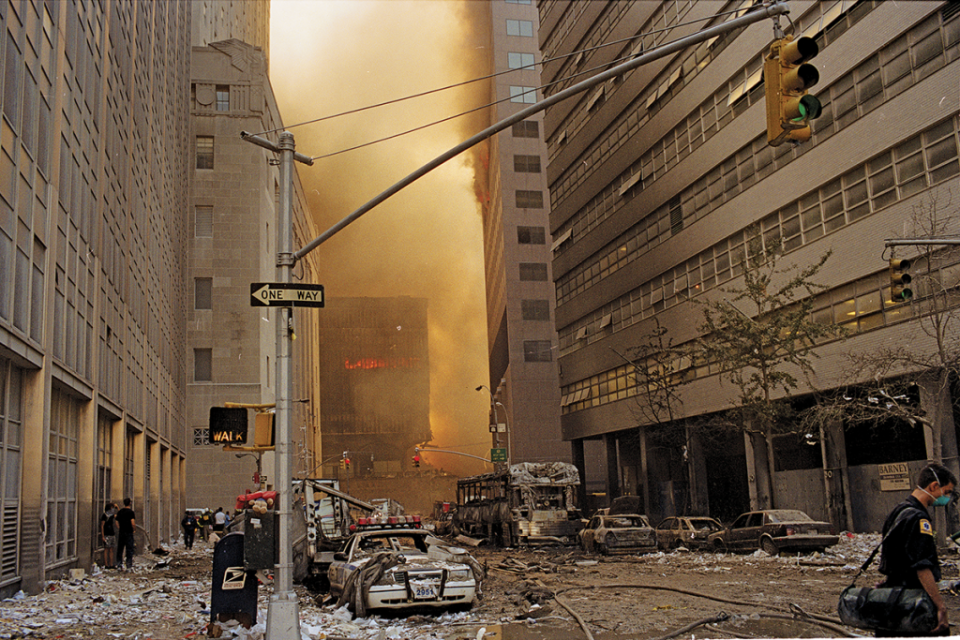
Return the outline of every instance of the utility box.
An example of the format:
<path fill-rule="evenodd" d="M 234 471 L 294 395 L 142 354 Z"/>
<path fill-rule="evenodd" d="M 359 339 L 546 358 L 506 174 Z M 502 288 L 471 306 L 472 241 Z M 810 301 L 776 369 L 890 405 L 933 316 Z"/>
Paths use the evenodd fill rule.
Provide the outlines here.
<path fill-rule="evenodd" d="M 261 514 L 247 509 L 244 513 L 244 529 L 243 562 L 245 569 L 252 570 L 273 569 L 278 562 L 279 554 L 279 517 L 277 512 L 271 510 Z"/>

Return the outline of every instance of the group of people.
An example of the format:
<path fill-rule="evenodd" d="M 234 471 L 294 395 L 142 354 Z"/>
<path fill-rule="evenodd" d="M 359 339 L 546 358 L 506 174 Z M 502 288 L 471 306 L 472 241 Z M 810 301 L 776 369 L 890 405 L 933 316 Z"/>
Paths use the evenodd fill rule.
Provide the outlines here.
<path fill-rule="evenodd" d="M 222 507 L 218 507 L 215 513 L 208 509 L 199 515 L 195 515 L 186 510 L 184 517 L 181 521 L 181 527 L 183 531 L 185 548 L 192 549 L 196 533 L 199 532 L 202 539 L 208 539 L 208 529 L 221 537 L 232 520 L 229 513 L 224 511 Z"/>
<path fill-rule="evenodd" d="M 133 558 L 135 551 L 134 533 L 136 525 L 136 518 L 131 498 L 124 498 L 122 509 L 112 502 L 105 505 L 104 511 L 100 518 L 100 538 L 104 548 L 104 564 L 106 568 L 111 569 L 123 570 L 124 557 L 126 564 L 126 570 L 131 570 L 133 566 Z"/>

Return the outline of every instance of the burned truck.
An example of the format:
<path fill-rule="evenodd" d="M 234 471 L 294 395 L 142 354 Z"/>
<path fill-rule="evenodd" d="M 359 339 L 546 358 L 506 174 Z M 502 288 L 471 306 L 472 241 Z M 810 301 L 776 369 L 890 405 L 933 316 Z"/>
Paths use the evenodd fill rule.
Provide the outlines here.
<path fill-rule="evenodd" d="M 582 525 L 580 512 L 576 504 L 576 487 L 581 483 L 576 466 L 561 462 L 544 463 L 517 463 L 502 471 L 464 478 L 457 482 L 457 504 L 453 519 L 454 531 L 471 537 L 484 538 L 502 546 L 531 545 L 552 543 L 575 544 Z"/>

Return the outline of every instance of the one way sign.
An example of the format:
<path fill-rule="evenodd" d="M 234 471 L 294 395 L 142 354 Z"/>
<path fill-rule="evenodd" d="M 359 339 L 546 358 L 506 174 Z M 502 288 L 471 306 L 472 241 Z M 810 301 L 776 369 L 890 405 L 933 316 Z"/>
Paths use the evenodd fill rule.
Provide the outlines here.
<path fill-rule="evenodd" d="M 251 294 L 251 306 L 324 307 L 324 285 L 283 283 L 252 283 L 250 288 Z"/>

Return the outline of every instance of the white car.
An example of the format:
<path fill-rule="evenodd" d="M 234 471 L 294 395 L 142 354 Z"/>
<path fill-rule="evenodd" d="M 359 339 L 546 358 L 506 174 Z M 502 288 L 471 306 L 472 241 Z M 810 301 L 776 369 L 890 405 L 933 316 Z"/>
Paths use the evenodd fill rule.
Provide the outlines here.
<path fill-rule="evenodd" d="M 342 604 L 347 604 L 359 615 L 364 614 L 357 609 L 371 610 L 424 609 L 469 609 L 473 604 L 482 575 L 476 576 L 471 565 L 482 573 L 480 566 L 462 549 L 444 546 L 443 542 L 428 532 L 401 522 L 396 528 L 383 528 L 378 525 L 361 526 L 360 530 L 349 538 L 342 552 L 336 553 L 328 571 L 331 595 L 339 597 Z"/>

